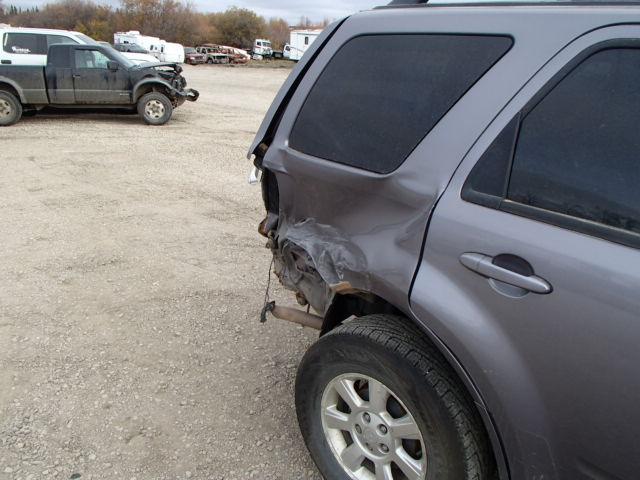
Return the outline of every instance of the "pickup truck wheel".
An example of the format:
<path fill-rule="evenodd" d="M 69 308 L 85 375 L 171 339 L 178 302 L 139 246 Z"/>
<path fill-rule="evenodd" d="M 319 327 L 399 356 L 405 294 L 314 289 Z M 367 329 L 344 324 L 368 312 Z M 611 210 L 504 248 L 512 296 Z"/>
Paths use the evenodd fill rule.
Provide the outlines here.
<path fill-rule="evenodd" d="M 0 126 L 9 126 L 18 122 L 22 115 L 22 106 L 20 102 L 13 94 L 4 91 L 0 91 Z"/>
<path fill-rule="evenodd" d="M 298 371 L 295 390 L 297 415 L 305 442 L 322 475 L 328 480 L 486 480 L 495 477 L 495 464 L 482 422 L 471 398 L 458 381 L 452 369 L 438 351 L 424 339 L 421 332 L 406 319 L 387 315 L 372 315 L 345 323 L 324 336 L 305 353 Z"/>
<path fill-rule="evenodd" d="M 138 113 L 148 125 L 162 125 L 168 122 L 172 115 L 173 108 L 169 99 L 163 94 L 156 92 L 151 92 L 141 97 L 138 102 Z"/>

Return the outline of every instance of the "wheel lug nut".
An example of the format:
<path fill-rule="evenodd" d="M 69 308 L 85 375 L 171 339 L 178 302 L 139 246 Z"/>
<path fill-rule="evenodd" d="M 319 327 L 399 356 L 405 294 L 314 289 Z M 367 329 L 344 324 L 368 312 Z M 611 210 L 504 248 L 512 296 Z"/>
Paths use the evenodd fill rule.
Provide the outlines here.
<path fill-rule="evenodd" d="M 379 428 L 380 433 L 383 434 L 383 435 L 388 433 L 388 430 L 386 426 L 381 424 L 378 428 Z"/>
<path fill-rule="evenodd" d="M 389 451 L 389 449 L 387 445 L 383 444 L 380 445 L 380 450 L 384 453 L 388 453 Z"/>
<path fill-rule="evenodd" d="M 370 416 L 369 414 L 365 412 L 363 415 L 363 418 L 366 423 L 369 423 L 370 421 Z"/>
<path fill-rule="evenodd" d="M 358 424 L 356 424 L 355 427 L 356 432 L 359 434 L 361 434 L 362 433 L 362 429 L 360 425 Z"/>

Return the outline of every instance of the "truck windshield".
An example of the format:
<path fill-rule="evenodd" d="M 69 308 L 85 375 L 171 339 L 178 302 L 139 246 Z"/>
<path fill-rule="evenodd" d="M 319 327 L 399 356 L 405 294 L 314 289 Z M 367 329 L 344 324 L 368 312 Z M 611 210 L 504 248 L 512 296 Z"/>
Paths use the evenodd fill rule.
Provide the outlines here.
<path fill-rule="evenodd" d="M 103 45 L 103 47 L 107 52 L 109 57 L 116 61 L 121 65 L 128 69 L 136 65 L 135 63 L 111 46 Z"/>
<path fill-rule="evenodd" d="M 74 37 L 75 36 L 79 39 L 85 44 L 90 45 L 98 45 L 98 42 L 86 35 L 81 33 L 74 33 Z"/>
<path fill-rule="evenodd" d="M 149 53 L 148 51 L 137 44 L 129 44 L 128 47 L 128 51 L 132 53 L 142 53 L 146 54 Z"/>

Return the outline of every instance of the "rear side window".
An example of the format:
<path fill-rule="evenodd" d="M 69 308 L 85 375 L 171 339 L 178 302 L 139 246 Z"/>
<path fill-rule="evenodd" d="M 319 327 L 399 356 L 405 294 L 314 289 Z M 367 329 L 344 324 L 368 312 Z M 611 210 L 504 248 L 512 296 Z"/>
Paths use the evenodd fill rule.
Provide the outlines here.
<path fill-rule="evenodd" d="M 497 138 L 473 169 L 463 189 L 463 199 L 632 246 L 640 247 L 640 132 L 640 49 L 620 47 L 601 50 L 588 56 L 550 87 L 542 99 L 527 107 Z"/>
<path fill-rule="evenodd" d="M 309 94 L 294 125 L 289 141 L 291 148 L 309 155 L 380 173 L 388 173 L 396 169 L 446 113 L 484 73 L 508 51 L 512 44 L 511 38 L 496 36 L 408 34 L 397 35 L 375 35 L 356 37 L 344 45 L 329 62 Z"/>
<path fill-rule="evenodd" d="M 66 36 L 58 35 L 47 35 L 47 42 L 48 46 L 50 46 L 56 44 L 77 44 L 78 42 Z"/>
<path fill-rule="evenodd" d="M 3 41 L 3 50 L 8 53 L 17 54 L 28 54 L 47 55 L 47 40 L 45 35 L 28 33 L 5 33 Z"/>

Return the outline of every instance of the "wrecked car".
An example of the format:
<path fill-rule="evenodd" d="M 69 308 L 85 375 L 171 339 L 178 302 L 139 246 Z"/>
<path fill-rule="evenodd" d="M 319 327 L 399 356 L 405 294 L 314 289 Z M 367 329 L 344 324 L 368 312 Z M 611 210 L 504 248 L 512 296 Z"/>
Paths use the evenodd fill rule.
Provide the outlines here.
<path fill-rule="evenodd" d="M 173 110 L 187 101 L 197 101 L 199 94 L 196 90 L 186 88 L 186 79 L 181 75 L 182 67 L 175 63 L 136 64 L 111 47 L 102 45 L 53 44 L 49 47 L 46 66 L 28 66 L 0 65 L 0 126 L 12 125 L 19 121 L 24 111 L 36 112 L 45 107 L 69 109 L 80 107 L 113 109 L 128 112 L 136 111 L 148 125 L 163 125 L 171 118 Z"/>
<path fill-rule="evenodd" d="M 273 255 L 273 268 L 281 283 L 295 293 L 299 308 L 267 302 L 260 319 L 272 316 L 319 329 L 320 337 L 300 361 L 294 393 L 298 420 L 306 444 L 323 477 L 334 480 L 634 479 L 640 470 L 639 440 L 640 362 L 640 170 L 637 157 L 640 119 L 640 7 L 614 2 L 434 5 L 405 0 L 346 18 L 327 27 L 292 72 L 272 104 L 249 152 L 255 167 L 251 177 L 261 182 L 266 216 L 258 227 Z"/>
<path fill-rule="evenodd" d="M 192 65 L 202 64 L 206 63 L 206 56 L 198 52 L 195 48 L 191 47 L 184 47 L 185 57 L 185 63 Z"/>

